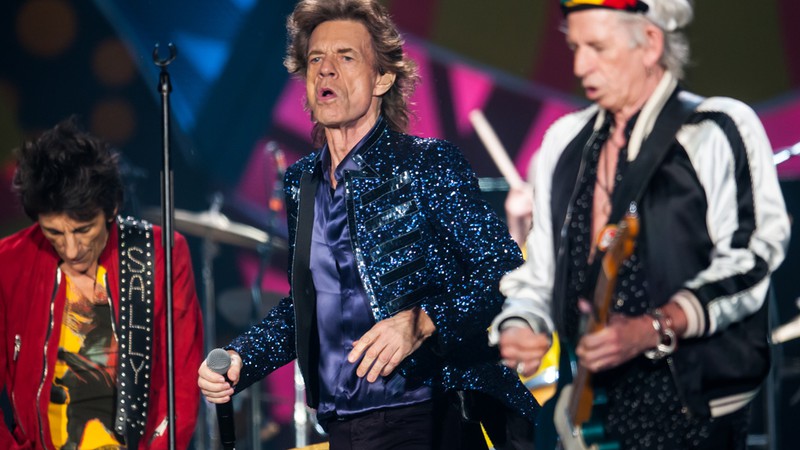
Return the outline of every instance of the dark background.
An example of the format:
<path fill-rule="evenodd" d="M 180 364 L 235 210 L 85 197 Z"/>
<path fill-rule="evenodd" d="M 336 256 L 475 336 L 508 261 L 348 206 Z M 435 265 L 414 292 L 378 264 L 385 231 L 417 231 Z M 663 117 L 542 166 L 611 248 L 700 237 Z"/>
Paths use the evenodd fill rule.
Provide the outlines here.
<path fill-rule="evenodd" d="M 222 210 L 234 221 L 262 229 L 279 238 L 285 234 L 280 204 L 272 210 L 266 207 L 275 187 L 276 163 L 266 149 L 267 142 L 275 142 L 291 162 L 311 150 L 300 100 L 281 63 L 285 45 L 285 19 L 295 2 L 283 0 L 138 0 L 6 0 L 0 7 L 0 238 L 29 225 L 8 189 L 13 168 L 11 149 L 71 114 L 78 114 L 86 128 L 111 142 L 123 154 L 128 194 L 125 212 L 143 216 L 160 205 L 161 129 L 160 105 L 156 90 L 158 70 L 152 63 L 153 46 L 161 42 L 159 56 L 167 55 L 166 44 L 174 41 L 180 54 L 169 67 L 173 88 L 171 97 L 173 162 L 176 208 L 195 213 L 208 209 L 215 195 L 223 199 Z M 571 56 L 558 29 L 561 19 L 557 1 L 503 0 L 388 0 L 384 2 L 407 37 L 424 69 L 412 132 L 450 139 L 462 148 L 481 178 L 500 177 L 475 134 L 463 121 L 464 102 L 480 103 L 521 173 L 553 111 L 566 111 L 584 104 L 571 71 Z M 696 19 L 688 31 L 693 55 L 685 83 L 700 95 L 727 95 L 749 102 L 761 116 L 774 147 L 780 149 L 800 141 L 800 49 L 800 4 L 795 0 L 699 0 L 696 5 Z M 774 412 L 778 448 L 791 448 L 800 409 L 800 340 L 776 346 L 774 406 L 758 409 L 752 434 L 762 434 L 767 411 Z M 259 271 L 259 256 L 252 248 L 220 244 L 213 258 L 203 259 L 202 239 L 185 232 L 190 237 L 200 298 L 207 296 L 201 271 L 204 261 L 211 265 L 216 300 L 240 297 Z M 792 240 L 785 263 L 774 276 L 776 325 L 798 316 L 796 272 L 800 259 L 797 239 Z M 800 212 L 800 161 L 792 160 L 778 167 L 789 212 L 796 218 Z M 275 251 L 268 255 L 263 287 L 273 300 L 285 292 L 285 253 Z M 216 310 L 218 341 L 224 342 L 244 327 Z M 485 194 L 501 215 L 505 192 L 500 188 Z M 460 77 L 465 69 L 476 84 L 463 84 Z"/>

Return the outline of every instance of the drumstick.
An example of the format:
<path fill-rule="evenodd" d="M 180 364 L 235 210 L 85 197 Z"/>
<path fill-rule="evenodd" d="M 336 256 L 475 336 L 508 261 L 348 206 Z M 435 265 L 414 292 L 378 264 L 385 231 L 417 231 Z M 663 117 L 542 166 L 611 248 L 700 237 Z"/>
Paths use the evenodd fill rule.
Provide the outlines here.
<path fill-rule="evenodd" d="M 524 187 L 525 183 L 520 176 L 495 132 L 480 109 L 474 109 L 469 114 L 469 118 L 473 126 L 495 164 L 511 188 L 520 188 Z"/>

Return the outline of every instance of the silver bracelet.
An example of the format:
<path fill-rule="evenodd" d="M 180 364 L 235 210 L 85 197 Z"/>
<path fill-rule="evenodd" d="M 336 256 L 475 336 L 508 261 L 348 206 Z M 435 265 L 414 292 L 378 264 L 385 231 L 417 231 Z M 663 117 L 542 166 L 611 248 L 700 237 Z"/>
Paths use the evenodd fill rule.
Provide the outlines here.
<path fill-rule="evenodd" d="M 676 347 L 677 339 L 674 331 L 672 330 L 669 318 L 665 317 L 660 308 L 656 308 L 650 314 L 652 318 L 652 326 L 659 335 L 660 341 L 654 349 L 649 349 L 644 352 L 645 357 L 654 360 L 658 360 L 673 353 Z M 662 319 L 664 322 L 662 325 Z"/>

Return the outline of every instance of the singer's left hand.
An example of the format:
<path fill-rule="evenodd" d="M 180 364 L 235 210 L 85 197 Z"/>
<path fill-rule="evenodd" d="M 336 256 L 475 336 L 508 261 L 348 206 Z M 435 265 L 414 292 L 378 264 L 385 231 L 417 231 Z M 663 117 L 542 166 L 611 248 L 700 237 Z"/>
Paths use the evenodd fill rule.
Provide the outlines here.
<path fill-rule="evenodd" d="M 366 376 L 369 382 L 375 382 L 379 376 L 387 376 L 408 356 L 421 346 L 422 342 L 435 332 L 436 328 L 428 315 L 421 308 L 417 307 L 399 313 L 376 324 L 358 340 L 354 342 L 354 346 L 348 357 L 349 363 L 354 363 L 364 356 L 355 373 L 360 377 Z"/>

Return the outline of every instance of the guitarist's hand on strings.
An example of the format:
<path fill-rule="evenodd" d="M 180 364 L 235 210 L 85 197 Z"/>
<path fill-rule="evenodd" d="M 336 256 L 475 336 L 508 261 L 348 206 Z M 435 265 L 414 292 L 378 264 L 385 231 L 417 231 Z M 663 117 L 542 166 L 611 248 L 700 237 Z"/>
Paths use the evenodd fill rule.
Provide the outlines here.
<path fill-rule="evenodd" d="M 653 348 L 659 343 L 659 337 L 652 325 L 652 318 L 646 315 L 635 317 L 631 317 L 620 314 L 610 314 L 608 325 L 599 331 L 585 336 L 581 338 L 576 349 L 576 354 L 583 365 L 592 372 L 607 370 L 618 366 L 632 359 L 646 350 Z"/>
<path fill-rule="evenodd" d="M 592 372 L 607 370 L 618 366 L 651 349 L 655 348 L 660 342 L 661 338 L 658 331 L 653 327 L 653 317 L 647 314 L 639 316 L 628 316 L 616 313 L 611 313 L 606 327 L 594 333 L 589 334 L 581 338 L 576 349 L 576 354 L 584 366 Z M 676 325 L 675 329 L 679 335 L 685 328 L 685 317 L 680 307 L 673 303 L 668 303 L 662 309 Z M 583 301 L 578 305 L 582 311 L 586 311 L 588 304 Z"/>
<path fill-rule="evenodd" d="M 512 369 L 517 371 L 520 375 L 527 377 L 533 375 L 538 369 L 544 356 L 548 350 L 551 344 L 551 340 L 548 334 L 542 333 L 537 333 L 527 326 L 512 326 L 503 330 L 500 335 L 499 346 L 503 364 Z"/>

